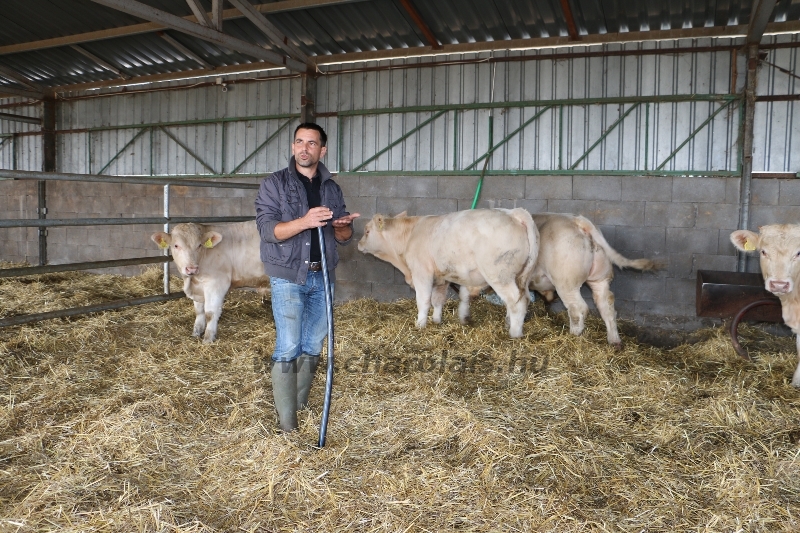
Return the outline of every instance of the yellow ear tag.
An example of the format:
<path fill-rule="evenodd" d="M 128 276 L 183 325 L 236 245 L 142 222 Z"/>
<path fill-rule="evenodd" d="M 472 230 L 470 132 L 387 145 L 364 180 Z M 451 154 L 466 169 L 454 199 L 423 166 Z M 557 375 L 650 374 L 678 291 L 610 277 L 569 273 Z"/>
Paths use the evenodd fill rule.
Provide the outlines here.
<path fill-rule="evenodd" d="M 756 247 L 748 240 L 746 240 L 744 244 L 744 249 L 747 251 L 752 251 L 756 250 Z"/>
<path fill-rule="evenodd" d="M 164 240 L 160 240 L 158 244 L 159 248 L 164 249 L 168 248 L 169 244 Z"/>
<path fill-rule="evenodd" d="M 209 238 L 204 242 L 204 246 L 208 248 L 212 248 L 213 246 L 213 244 L 211 238 Z"/>

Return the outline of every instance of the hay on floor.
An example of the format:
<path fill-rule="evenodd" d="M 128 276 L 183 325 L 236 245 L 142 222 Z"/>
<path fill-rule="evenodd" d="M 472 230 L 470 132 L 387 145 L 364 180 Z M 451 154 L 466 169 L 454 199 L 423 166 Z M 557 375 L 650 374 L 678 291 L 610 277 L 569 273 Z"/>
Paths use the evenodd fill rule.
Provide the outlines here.
<path fill-rule="evenodd" d="M 263 370 L 275 342 L 271 311 L 254 292 L 234 291 L 227 298 L 216 344 L 205 345 L 191 336 L 194 311 L 188 299 L 0 329 L 0 531 L 208 531 L 650 531 L 800 531 L 800 393 L 788 384 L 796 362 L 793 338 L 767 336 L 755 327 L 742 326 L 743 341 L 754 356 L 752 364 L 737 357 L 723 328 L 706 330 L 702 342 L 670 349 L 653 348 L 626 337 L 623 351 L 607 347 L 603 322 L 591 316 L 583 337 L 570 336 L 566 313 L 550 316 L 537 300 L 521 340 L 508 339 L 503 308 L 477 298 L 473 305 L 473 326 L 460 326 L 455 302 L 448 302 L 443 323 L 416 330 L 414 302 L 381 303 L 362 299 L 335 307 L 337 369 L 326 448 L 316 450 L 325 373 L 318 374 L 311 396 L 312 410 L 300 413 L 301 430 L 287 436 L 277 431 L 269 381 Z M 161 270 L 154 268 L 132 278 L 73 273 L 0 280 L 0 317 L 160 293 Z"/>

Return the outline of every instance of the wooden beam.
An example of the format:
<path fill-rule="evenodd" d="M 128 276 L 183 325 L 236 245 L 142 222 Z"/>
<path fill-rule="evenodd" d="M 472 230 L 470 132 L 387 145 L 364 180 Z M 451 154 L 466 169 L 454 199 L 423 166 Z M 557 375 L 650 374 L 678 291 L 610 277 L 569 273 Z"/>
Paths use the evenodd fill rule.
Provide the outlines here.
<path fill-rule="evenodd" d="M 755 0 L 752 6 L 750 20 L 747 33 L 746 42 L 749 44 L 759 44 L 778 0 Z"/>
<path fill-rule="evenodd" d="M 580 36 L 575 23 L 574 16 L 571 10 L 571 6 L 569 4 L 569 0 L 560 0 L 560 2 L 564 18 L 567 25 L 568 33 L 571 40 L 576 41 L 580 40 Z"/>
<path fill-rule="evenodd" d="M 195 61 L 205 68 L 208 69 L 214 69 L 215 67 L 193 52 L 178 41 L 165 32 L 161 31 L 156 34 L 166 41 L 177 50 Z"/>
<path fill-rule="evenodd" d="M 198 0 L 186 0 L 186 1 L 195 17 L 198 23 L 204 26 L 211 28 L 218 29 L 214 27 L 210 18 Z"/>
<path fill-rule="evenodd" d="M 167 25 L 155 22 L 143 23 L 108 29 L 22 43 L 0 46 L 0 55 L 45 49 L 74 44 L 78 44 L 126 36 L 144 34 L 166 29 Z M 366 1 L 370 0 L 283 0 L 279 2 L 253 5 L 259 12 L 267 14 L 300 10 Z M 222 19 L 229 20 L 242 18 L 245 16 L 237 9 L 227 9 L 222 11 Z M 189 22 L 197 22 L 196 16 L 188 16 L 182 18 Z M 220 6 L 222 5 L 222 0 L 211 0 Z M 221 32 L 221 25 L 214 28 Z M 214 16 L 212 11 L 212 22 Z"/>
<path fill-rule="evenodd" d="M 414 5 L 410 0 L 399 0 L 417 26 L 422 32 L 432 49 L 437 50 L 441 49 L 441 45 L 436 37 Z"/>
<path fill-rule="evenodd" d="M 152 22 L 163 24 L 170 28 L 225 47 L 259 59 L 265 60 L 301 73 L 306 70 L 306 65 L 295 60 L 265 49 L 259 46 L 228 35 L 211 28 L 194 23 L 177 16 L 134 0 L 90 0 L 94 2 Z"/>
<path fill-rule="evenodd" d="M 71 45 L 71 48 L 75 50 L 99 65 L 108 70 L 116 74 L 119 78 L 124 79 L 128 79 L 131 77 L 121 71 L 121 70 L 95 55 L 81 47 L 77 45 Z"/>
<path fill-rule="evenodd" d="M 247 0 L 228 0 L 231 4 L 242 12 L 246 18 L 258 28 L 263 34 L 267 36 L 271 43 L 279 47 L 292 57 L 308 65 L 310 59 L 275 26 Z"/>

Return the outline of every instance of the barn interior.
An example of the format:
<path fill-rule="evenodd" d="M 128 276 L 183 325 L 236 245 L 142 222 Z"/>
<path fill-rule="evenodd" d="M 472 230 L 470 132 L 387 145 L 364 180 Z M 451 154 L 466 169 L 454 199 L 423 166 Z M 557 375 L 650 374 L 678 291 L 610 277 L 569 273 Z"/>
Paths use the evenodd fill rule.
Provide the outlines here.
<path fill-rule="evenodd" d="M 741 339 L 753 360 L 737 357 L 725 330 L 728 317 L 701 316 L 697 299 L 702 272 L 759 273 L 758 259 L 736 251 L 728 237 L 733 230 L 800 220 L 796 127 L 800 3 L 791 0 L 677 2 L 468 0 L 11 0 L 0 5 L 0 397 L 0 531 L 133 531 L 445 531 L 796 531 L 800 523 L 800 395 L 789 383 L 798 356 L 786 326 L 741 325 Z M 311 446 L 320 423 L 322 381 L 318 381 L 299 433 L 278 433 L 263 367 L 275 338 L 269 303 L 246 291 L 229 294 L 217 343 L 206 347 L 189 335 L 194 314 L 167 257 L 149 240 L 152 233 L 183 221 L 218 223 L 252 219 L 255 190 L 263 177 L 286 166 L 295 125 L 310 121 L 319 123 L 330 136 L 325 162 L 342 188 L 359 233 L 374 213 L 441 214 L 478 207 L 513 207 L 584 215 L 623 256 L 657 258 L 665 267 L 656 273 L 618 270 L 612 286 L 625 343 L 618 353 L 606 345 L 604 324 L 593 314 L 583 337 L 571 337 L 564 307 L 533 302 L 522 341 L 505 337 L 502 308 L 482 299 L 475 303 L 473 326 L 458 325 L 454 302 L 448 302 L 443 325 L 414 329 L 413 291 L 393 266 L 344 246 L 336 283 L 337 373 L 328 443 L 322 451 Z"/>

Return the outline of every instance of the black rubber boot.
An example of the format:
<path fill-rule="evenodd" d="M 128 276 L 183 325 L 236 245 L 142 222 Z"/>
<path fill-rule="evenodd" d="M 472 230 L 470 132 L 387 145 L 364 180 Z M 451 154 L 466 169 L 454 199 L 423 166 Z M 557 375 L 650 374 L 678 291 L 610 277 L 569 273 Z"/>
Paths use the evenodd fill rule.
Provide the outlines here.
<path fill-rule="evenodd" d="M 297 399 L 297 359 L 290 362 L 272 362 L 271 377 L 275 407 L 278 413 L 279 419 L 279 425 L 284 432 L 290 432 L 296 430 L 298 426 L 297 413 L 298 406 Z"/>
<path fill-rule="evenodd" d="M 310 390 L 319 362 L 320 356 L 311 356 L 303 354 L 297 360 L 297 403 L 298 409 L 304 409 L 308 407 L 308 401 Z"/>

